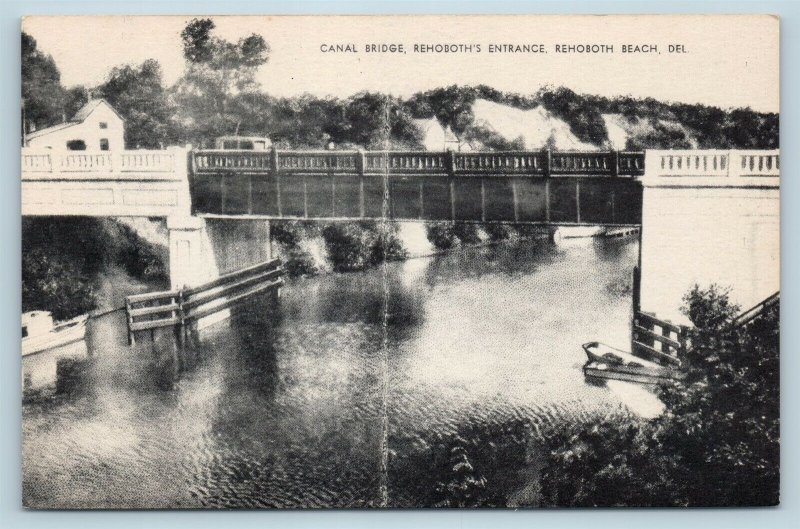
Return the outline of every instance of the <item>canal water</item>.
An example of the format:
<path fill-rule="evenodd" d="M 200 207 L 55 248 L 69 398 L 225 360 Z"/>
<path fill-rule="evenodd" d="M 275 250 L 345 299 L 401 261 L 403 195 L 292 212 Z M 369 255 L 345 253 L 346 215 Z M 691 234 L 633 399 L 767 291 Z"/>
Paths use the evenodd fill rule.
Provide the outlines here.
<path fill-rule="evenodd" d="M 283 507 L 413 506 L 419 501 L 408 481 L 426 481 L 425 447 L 434 439 L 453 435 L 467 427 L 525 420 L 537 428 L 558 428 L 599 416 L 658 414 L 660 404 L 651 392 L 625 382 L 587 383 L 581 369 L 585 359 L 581 344 L 594 339 L 625 348 L 629 339 L 632 271 L 639 251 L 636 240 L 606 240 L 559 246 L 541 241 L 522 241 L 393 263 L 364 273 L 334 274 L 287 283 L 277 309 L 258 302 L 231 320 L 207 330 L 198 344 L 174 357 L 144 340 L 131 350 L 126 343 L 121 313 L 93 322 L 86 337 L 94 359 L 75 391 L 23 403 L 23 495 L 26 506 L 58 508 Z"/>

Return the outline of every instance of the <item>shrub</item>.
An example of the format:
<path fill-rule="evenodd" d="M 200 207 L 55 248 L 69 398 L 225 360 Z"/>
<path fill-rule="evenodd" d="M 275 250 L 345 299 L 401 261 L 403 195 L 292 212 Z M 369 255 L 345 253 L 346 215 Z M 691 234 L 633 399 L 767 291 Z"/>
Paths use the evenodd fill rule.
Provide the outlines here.
<path fill-rule="evenodd" d="M 323 228 L 322 233 L 333 269 L 338 272 L 362 270 L 368 265 L 369 259 L 365 247 L 362 230 L 356 225 L 348 223 L 337 223 L 327 225 Z"/>
<path fill-rule="evenodd" d="M 486 232 L 489 237 L 489 240 L 494 241 L 501 241 L 509 239 L 512 233 L 512 229 L 509 225 L 490 223 L 488 223 L 483 226 L 484 231 Z"/>
<path fill-rule="evenodd" d="M 288 248 L 292 248 L 298 246 L 303 239 L 311 238 L 317 236 L 322 232 L 318 222 L 310 221 L 273 221 L 270 226 L 270 234 L 271 240 L 279 243 Z"/>
<path fill-rule="evenodd" d="M 270 227 L 270 236 L 271 240 L 281 244 L 289 248 L 297 246 L 300 240 L 300 233 L 295 222 L 273 222 Z"/>
<path fill-rule="evenodd" d="M 361 270 L 381 263 L 387 260 L 395 260 L 407 257 L 407 252 L 403 247 L 398 235 L 398 228 L 396 224 L 380 223 L 369 221 L 327 224 L 322 230 L 322 234 L 333 270 L 339 272 Z"/>
<path fill-rule="evenodd" d="M 453 232 L 460 241 L 462 245 L 469 244 L 477 244 L 481 242 L 478 230 L 478 225 L 471 223 L 455 223 L 453 226 Z"/>
<path fill-rule="evenodd" d="M 313 276 L 319 274 L 319 269 L 313 257 L 307 252 L 298 247 L 294 247 L 287 250 L 283 256 L 284 260 L 284 267 L 287 273 L 290 277 Z"/>
<path fill-rule="evenodd" d="M 451 223 L 428 223 L 426 226 L 426 235 L 429 242 L 438 250 L 448 250 L 457 244 L 457 237 L 454 230 L 454 225 Z"/>
<path fill-rule="evenodd" d="M 408 252 L 404 247 L 398 234 L 399 230 L 399 226 L 395 223 L 382 223 L 376 226 L 371 226 L 368 230 L 368 239 L 371 239 L 370 246 L 370 263 L 376 265 L 386 261 L 402 260 L 408 257 Z"/>
<path fill-rule="evenodd" d="M 408 439 L 400 438 L 393 440 L 392 445 L 396 447 L 396 454 L 391 465 L 395 485 L 403 497 L 411 497 L 413 506 L 473 507 L 505 506 L 511 493 L 525 484 L 529 450 L 533 437 L 531 425 L 525 420 L 512 419 L 504 421 L 487 423 L 483 422 L 460 425 L 454 433 L 444 435 L 436 433 L 424 434 L 423 442 L 412 442 Z"/>
<path fill-rule="evenodd" d="M 96 298 L 88 278 L 76 264 L 65 256 L 50 253 L 40 247 L 24 252 L 22 258 L 22 310 L 25 312 L 33 310 L 50 310 L 56 320 L 65 320 L 90 311 L 96 307 Z"/>

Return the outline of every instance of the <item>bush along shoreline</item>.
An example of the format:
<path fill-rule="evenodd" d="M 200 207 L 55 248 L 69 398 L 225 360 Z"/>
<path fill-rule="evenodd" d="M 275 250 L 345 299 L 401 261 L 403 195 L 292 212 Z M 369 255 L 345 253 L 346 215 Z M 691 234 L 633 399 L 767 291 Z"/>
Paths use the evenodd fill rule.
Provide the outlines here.
<path fill-rule="evenodd" d="M 331 272 L 342 273 L 364 271 L 375 267 L 385 262 L 436 255 L 459 249 L 499 243 L 514 240 L 549 237 L 549 230 L 534 226 L 448 222 L 426 222 L 423 229 L 411 234 L 405 233 L 400 222 L 363 221 L 322 223 L 311 221 L 282 221 L 271 223 L 271 240 L 275 255 L 283 260 L 288 275 L 293 278 L 310 277 Z"/>

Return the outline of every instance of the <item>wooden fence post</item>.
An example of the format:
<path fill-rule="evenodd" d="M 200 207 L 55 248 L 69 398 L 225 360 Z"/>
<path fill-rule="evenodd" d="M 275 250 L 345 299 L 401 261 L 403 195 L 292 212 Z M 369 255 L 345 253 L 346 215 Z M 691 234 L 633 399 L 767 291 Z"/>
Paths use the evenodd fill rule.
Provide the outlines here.
<path fill-rule="evenodd" d="M 135 337 L 133 331 L 131 327 L 132 321 L 131 309 L 131 305 L 127 297 L 125 301 L 126 307 L 126 318 L 128 334 L 128 341 L 129 345 L 135 345 Z"/>
<path fill-rule="evenodd" d="M 182 349 L 185 345 L 186 340 L 185 317 L 185 313 L 183 305 L 184 301 L 183 296 L 183 289 L 179 289 L 176 301 L 178 306 L 177 310 L 178 324 L 178 334 L 179 344 Z"/>

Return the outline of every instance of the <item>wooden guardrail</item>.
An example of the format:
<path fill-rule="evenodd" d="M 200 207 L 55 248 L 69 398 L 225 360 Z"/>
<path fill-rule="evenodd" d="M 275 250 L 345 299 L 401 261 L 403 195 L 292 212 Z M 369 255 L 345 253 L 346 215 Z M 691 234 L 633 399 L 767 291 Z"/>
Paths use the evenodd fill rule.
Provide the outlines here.
<path fill-rule="evenodd" d="M 632 349 L 633 353 L 639 356 L 664 363 L 680 366 L 682 359 L 690 347 L 687 337 L 687 328 L 657 318 L 652 314 L 636 310 L 634 314 Z M 778 291 L 763 300 L 754 306 L 744 311 L 728 322 L 727 329 L 745 326 L 761 315 L 764 311 L 780 302 L 780 292 Z"/>
<path fill-rule="evenodd" d="M 283 285 L 283 270 L 280 259 L 274 259 L 224 275 L 216 279 L 196 287 L 128 296 L 125 305 L 127 313 L 128 339 L 131 345 L 135 343 L 135 332 L 173 326 L 179 332 L 180 340 L 184 337 L 187 324 L 225 309 L 253 296 Z"/>
<path fill-rule="evenodd" d="M 780 292 L 778 291 L 771 295 L 754 306 L 738 315 L 731 323 L 731 327 L 740 327 L 749 323 L 759 316 L 767 309 L 778 303 L 780 300 Z"/>
<path fill-rule="evenodd" d="M 645 312 L 638 311 L 634 312 L 632 350 L 633 354 L 656 361 L 681 366 L 681 360 L 686 350 L 686 329 L 667 321 L 659 319 L 653 315 Z"/>

